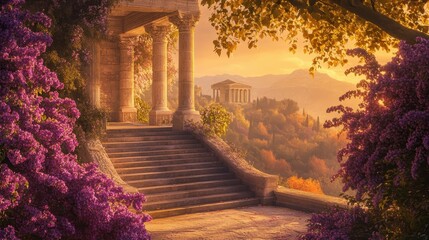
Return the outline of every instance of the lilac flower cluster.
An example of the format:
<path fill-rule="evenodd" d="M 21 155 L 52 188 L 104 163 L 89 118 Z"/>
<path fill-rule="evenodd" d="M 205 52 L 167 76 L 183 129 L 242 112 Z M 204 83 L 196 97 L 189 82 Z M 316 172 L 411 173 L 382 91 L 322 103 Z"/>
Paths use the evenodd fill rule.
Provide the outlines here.
<path fill-rule="evenodd" d="M 358 85 L 358 89 L 345 94 L 341 99 L 356 97 L 361 98 L 362 102 L 357 110 L 342 106 L 331 107 L 328 111 L 341 113 L 341 116 L 325 123 L 325 127 L 343 127 L 350 141 L 348 145 L 338 153 L 338 159 L 341 164 L 341 169 L 337 176 L 343 179 L 345 190 L 351 189 L 357 191 L 354 200 L 363 205 L 367 208 L 367 214 L 377 219 L 377 231 L 381 236 L 392 239 L 413 238 L 417 234 L 423 234 L 428 226 L 429 215 L 427 212 L 429 208 L 429 60 L 429 39 L 417 39 L 416 43 L 412 45 L 402 42 L 399 47 L 398 53 L 390 62 L 383 66 L 378 63 L 374 56 L 361 49 L 350 50 L 349 55 L 361 57 L 365 60 L 365 64 L 354 67 L 347 72 L 366 76 L 366 80 L 362 80 Z M 326 220 L 319 216 L 312 219 L 310 226 L 310 232 L 317 225 L 321 231 L 320 236 L 329 236 L 333 234 L 328 228 L 333 226 L 334 221 Z M 354 221 L 345 220 L 354 215 L 344 214 L 344 220 L 350 223 Z M 332 218 L 337 218 L 334 211 Z M 348 235 L 343 230 L 338 231 Z M 317 239 L 326 239 L 322 237 Z"/>
<path fill-rule="evenodd" d="M 360 239 L 371 239 L 375 240 L 379 238 L 377 234 L 371 232 L 372 229 L 370 221 L 365 211 L 359 207 L 355 207 L 350 209 L 343 209 L 337 208 L 331 209 L 331 211 L 318 214 L 313 214 L 309 221 L 308 232 L 300 238 L 303 240 L 316 240 L 320 239 L 329 240 L 337 240 Z"/>
<path fill-rule="evenodd" d="M 140 194 L 126 194 L 92 164 L 80 166 L 76 161 L 76 156 L 73 152 L 78 144 L 72 127 L 79 115 L 75 102 L 70 99 L 61 99 L 56 91 L 63 87 L 56 75 L 47 68 L 40 56 L 51 42 L 51 38 L 43 32 L 35 32 L 31 28 L 41 25 L 48 27 L 51 20 L 44 15 L 23 10 L 24 0 L 2 0 L 0 7 L 0 239 L 150 239 L 143 223 L 150 220 L 150 216 L 141 213 L 144 196 Z M 140 214 L 130 212 L 131 207 Z"/>

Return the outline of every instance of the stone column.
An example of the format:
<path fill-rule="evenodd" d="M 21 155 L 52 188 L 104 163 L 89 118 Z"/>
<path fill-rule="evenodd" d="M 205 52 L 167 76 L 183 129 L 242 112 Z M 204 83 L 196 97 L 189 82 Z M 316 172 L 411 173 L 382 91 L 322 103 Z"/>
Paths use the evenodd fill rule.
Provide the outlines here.
<path fill-rule="evenodd" d="M 170 28 L 169 26 L 162 26 L 150 25 L 145 28 L 152 38 L 153 42 L 152 46 L 153 50 L 152 65 L 153 78 L 152 79 L 152 109 L 149 114 L 149 125 L 163 125 L 171 123 L 171 117 L 172 113 L 167 105 L 168 101 L 167 96 L 167 88 L 168 84 L 167 80 L 167 36 L 169 32 Z"/>
<path fill-rule="evenodd" d="M 95 42 L 94 41 L 91 45 L 92 60 L 90 68 L 90 79 L 88 87 L 89 95 L 90 102 L 94 107 L 99 108 L 101 107 L 100 100 L 101 89 L 100 78 L 100 48 L 99 43 Z"/>
<path fill-rule="evenodd" d="M 137 111 L 134 105 L 134 47 L 132 41 L 128 38 L 121 36 L 119 41 L 120 57 L 120 71 L 119 94 L 120 102 L 119 117 L 119 121 L 124 122 L 137 122 Z"/>
<path fill-rule="evenodd" d="M 195 110 L 194 89 L 194 37 L 195 25 L 197 22 L 199 17 L 191 14 L 181 14 L 170 17 L 169 20 L 178 27 L 179 31 L 179 82 L 179 100 L 178 107 L 173 116 L 173 130 L 184 130 L 187 121 L 199 121 L 200 117 L 199 112 Z"/>
<path fill-rule="evenodd" d="M 249 104 L 251 101 L 251 97 L 250 96 L 251 92 L 249 88 L 248 93 L 248 100 Z"/>
<path fill-rule="evenodd" d="M 213 96 L 212 94 L 214 101 L 215 99 L 215 94 L 216 96 L 215 92 L 216 94 L 216 89 L 213 89 Z"/>

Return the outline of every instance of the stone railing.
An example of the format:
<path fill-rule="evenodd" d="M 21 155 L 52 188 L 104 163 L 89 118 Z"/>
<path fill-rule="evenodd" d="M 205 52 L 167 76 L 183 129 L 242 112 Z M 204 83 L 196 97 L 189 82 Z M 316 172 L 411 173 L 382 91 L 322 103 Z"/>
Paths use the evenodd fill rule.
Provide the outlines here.
<path fill-rule="evenodd" d="M 346 200 L 341 198 L 320 194 L 311 193 L 282 187 L 278 187 L 274 192 L 276 197 L 275 205 L 278 206 L 285 207 L 297 210 L 309 212 L 320 212 L 327 209 L 327 208 L 336 206 L 342 208 L 347 208 L 348 206 Z"/>
<path fill-rule="evenodd" d="M 274 204 L 274 190 L 277 189 L 278 181 L 278 176 L 267 174 L 262 172 L 251 166 L 248 162 L 233 151 L 232 148 L 221 139 L 214 136 L 208 136 L 198 131 L 187 129 L 208 148 L 212 150 L 215 155 L 220 161 L 224 162 L 231 171 L 245 184 L 259 197 L 263 205 L 270 205 Z"/>
<path fill-rule="evenodd" d="M 137 188 L 131 186 L 124 182 L 119 175 L 113 165 L 105 150 L 100 141 L 101 140 L 88 140 L 84 142 L 86 143 L 81 143 L 83 147 L 81 150 L 81 154 L 83 154 L 84 158 L 87 162 L 92 162 L 97 164 L 100 171 L 105 174 L 110 178 L 118 185 L 122 187 L 125 191 L 130 192 L 138 192 Z"/>

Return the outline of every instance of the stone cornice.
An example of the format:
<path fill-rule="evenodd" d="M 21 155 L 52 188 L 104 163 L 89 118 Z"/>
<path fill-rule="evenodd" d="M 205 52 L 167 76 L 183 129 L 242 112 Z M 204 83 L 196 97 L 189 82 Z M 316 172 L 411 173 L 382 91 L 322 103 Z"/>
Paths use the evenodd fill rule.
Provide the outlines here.
<path fill-rule="evenodd" d="M 179 31 L 183 32 L 184 31 L 189 31 L 194 28 L 199 19 L 200 15 L 199 14 L 181 13 L 179 12 L 178 14 L 173 16 L 169 17 L 169 21 L 178 27 Z"/>

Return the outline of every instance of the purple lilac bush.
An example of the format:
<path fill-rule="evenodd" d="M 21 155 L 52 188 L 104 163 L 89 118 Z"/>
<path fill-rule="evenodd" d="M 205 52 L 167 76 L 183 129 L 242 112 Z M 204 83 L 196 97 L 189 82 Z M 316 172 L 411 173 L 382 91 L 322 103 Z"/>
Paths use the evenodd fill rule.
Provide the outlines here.
<path fill-rule="evenodd" d="M 342 106 L 331 107 L 329 111 L 337 111 L 343 115 L 326 123 L 326 127 L 343 127 L 350 142 L 346 147 L 339 152 L 338 157 L 341 164 L 341 169 L 338 174 L 344 183 L 344 190 L 350 189 L 355 190 L 356 194 L 352 200 L 366 209 L 365 214 L 367 219 L 372 219 L 372 226 L 366 226 L 369 232 L 375 227 L 372 236 L 376 238 L 387 239 L 429 239 L 429 39 L 417 39 L 416 43 L 411 45 L 404 42 L 400 43 L 398 54 L 390 62 L 383 66 L 377 63 L 375 57 L 360 49 L 350 51 L 350 55 L 362 57 L 366 64 L 351 68 L 349 72 L 365 75 L 367 79 L 360 82 L 357 90 L 346 93 L 342 98 L 359 97 L 363 99 L 359 109 L 355 110 Z M 349 221 L 353 216 L 353 211 L 344 211 L 343 216 L 338 217 L 338 213 L 334 212 L 330 215 L 313 216 L 307 236 L 311 239 L 328 239 L 336 231 L 343 232 L 342 228 L 331 231 L 339 218 Z M 349 231 L 345 239 L 355 239 L 355 231 Z M 315 238 L 310 236 L 320 236 Z"/>
<path fill-rule="evenodd" d="M 40 56 L 51 42 L 51 38 L 44 32 L 33 30 L 49 26 L 51 20 L 41 13 L 32 13 L 22 9 L 24 0 L 0 0 L 0 239 L 150 239 L 143 224 L 151 219 L 149 215 L 132 213 L 129 209 L 133 208 L 140 213 L 145 196 L 139 194 L 126 194 L 92 164 L 79 165 L 73 152 L 78 144 L 72 130 L 79 113 L 74 102 L 69 99 L 59 98 L 57 91 L 63 87 L 56 75 L 47 68 Z"/>
<path fill-rule="evenodd" d="M 308 233 L 301 239 L 308 240 L 316 240 L 320 239 L 331 240 L 364 239 L 376 239 L 377 235 L 371 236 L 374 228 L 373 224 L 364 210 L 358 206 L 350 209 L 345 209 L 335 208 L 328 212 L 317 214 L 313 214 L 308 225 Z"/>

